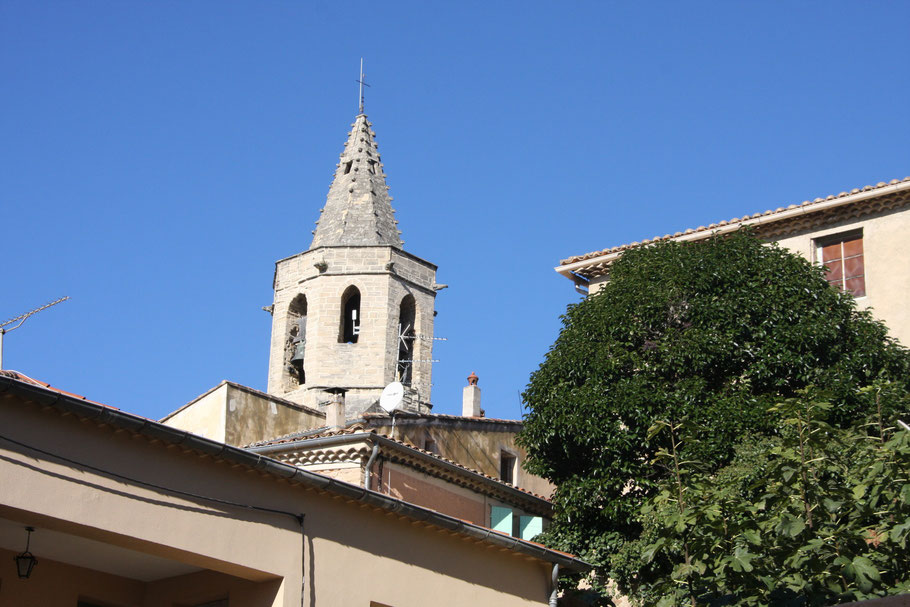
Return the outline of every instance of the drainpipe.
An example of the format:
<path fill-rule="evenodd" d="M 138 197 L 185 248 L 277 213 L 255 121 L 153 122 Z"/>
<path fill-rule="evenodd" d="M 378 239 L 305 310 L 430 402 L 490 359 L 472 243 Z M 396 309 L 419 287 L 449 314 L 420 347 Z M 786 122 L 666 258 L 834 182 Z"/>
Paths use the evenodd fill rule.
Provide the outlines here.
<path fill-rule="evenodd" d="M 371 454 L 367 462 L 364 475 L 364 488 L 370 491 L 371 479 L 371 469 L 377 457 L 378 457 L 380 448 L 378 443 L 375 443 L 372 450 Z"/>
<path fill-rule="evenodd" d="M 306 575 L 306 548 L 307 544 L 305 528 L 305 513 L 301 513 L 296 516 L 300 526 L 301 542 L 301 565 L 300 606 L 305 607 Z"/>
<path fill-rule="evenodd" d="M 554 563 L 552 571 L 552 590 L 550 594 L 549 601 L 549 607 L 557 607 L 558 582 L 559 570 L 559 565 Z"/>

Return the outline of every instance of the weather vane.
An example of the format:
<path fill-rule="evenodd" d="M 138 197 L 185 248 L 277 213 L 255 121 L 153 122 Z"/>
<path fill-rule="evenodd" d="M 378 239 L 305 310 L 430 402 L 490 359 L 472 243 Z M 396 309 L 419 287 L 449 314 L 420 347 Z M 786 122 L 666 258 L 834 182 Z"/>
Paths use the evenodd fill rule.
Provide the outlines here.
<path fill-rule="evenodd" d="M 360 86 L 359 89 L 359 113 L 362 114 L 364 113 L 364 96 L 363 87 L 365 86 L 369 87 L 370 85 L 365 82 L 364 74 L 363 69 L 363 58 L 361 58 L 360 67 L 360 78 L 355 82 L 358 82 Z"/>

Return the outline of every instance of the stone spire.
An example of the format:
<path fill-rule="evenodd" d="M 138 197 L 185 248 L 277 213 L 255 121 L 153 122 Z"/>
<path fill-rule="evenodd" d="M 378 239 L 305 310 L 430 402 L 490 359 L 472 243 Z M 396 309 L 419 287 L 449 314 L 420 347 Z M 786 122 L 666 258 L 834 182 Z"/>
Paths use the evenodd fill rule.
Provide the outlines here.
<path fill-rule="evenodd" d="M 385 179 L 372 125 L 362 112 L 355 119 L 343 152 L 315 231 L 310 249 L 325 246 L 388 245 L 401 249 L 403 245 Z"/>

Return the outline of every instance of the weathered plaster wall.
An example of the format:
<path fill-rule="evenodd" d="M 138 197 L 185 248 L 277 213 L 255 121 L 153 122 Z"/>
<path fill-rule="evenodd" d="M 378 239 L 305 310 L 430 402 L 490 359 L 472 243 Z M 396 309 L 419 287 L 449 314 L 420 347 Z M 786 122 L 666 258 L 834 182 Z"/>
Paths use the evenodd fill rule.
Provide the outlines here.
<path fill-rule="evenodd" d="M 434 425 L 428 424 L 397 424 L 394 431 L 395 438 L 405 441 L 419 448 L 424 448 L 428 438 L 435 441 L 438 454 L 446 458 L 495 478 L 500 476 L 500 452 L 505 451 L 517 457 L 518 463 L 514 485 L 542 496 L 549 498 L 555 487 L 545 479 L 529 473 L 522 469 L 521 465 L 527 457 L 526 451 L 515 444 L 515 430 L 497 429 L 495 423 L 483 426 L 479 423 L 471 425 L 469 419 L 467 424 L 450 423 Z M 391 425 L 376 427 L 377 432 L 391 436 L 392 430 Z"/>
<path fill-rule="evenodd" d="M 229 445 L 241 446 L 303 430 L 325 426 L 325 414 L 304 408 L 291 403 L 269 398 L 265 395 L 238 388 L 228 384 L 226 390 L 227 407 L 225 440 Z"/>
<path fill-rule="evenodd" d="M 303 430 L 325 426 L 325 414 L 275 397 L 227 382 L 222 383 L 161 421 L 167 425 L 185 430 L 235 446 L 241 446 Z"/>

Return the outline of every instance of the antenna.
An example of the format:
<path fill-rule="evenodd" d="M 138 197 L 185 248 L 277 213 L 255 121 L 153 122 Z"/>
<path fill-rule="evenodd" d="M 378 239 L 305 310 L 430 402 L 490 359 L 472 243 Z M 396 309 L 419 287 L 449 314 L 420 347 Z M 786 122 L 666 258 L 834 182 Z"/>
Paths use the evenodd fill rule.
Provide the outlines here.
<path fill-rule="evenodd" d="M 380 406 L 391 415 L 392 420 L 391 437 L 394 438 L 395 420 L 395 412 L 401 409 L 404 393 L 404 386 L 398 381 L 394 381 L 385 387 L 380 397 Z"/>
<path fill-rule="evenodd" d="M 35 309 L 10 319 L 0 324 L 0 370 L 2 370 L 3 342 L 3 336 L 7 333 L 20 327 L 31 316 L 46 309 L 70 299 L 70 296 L 64 296 Z M 19 323 L 7 330 L 7 326 L 17 322 Z"/>

